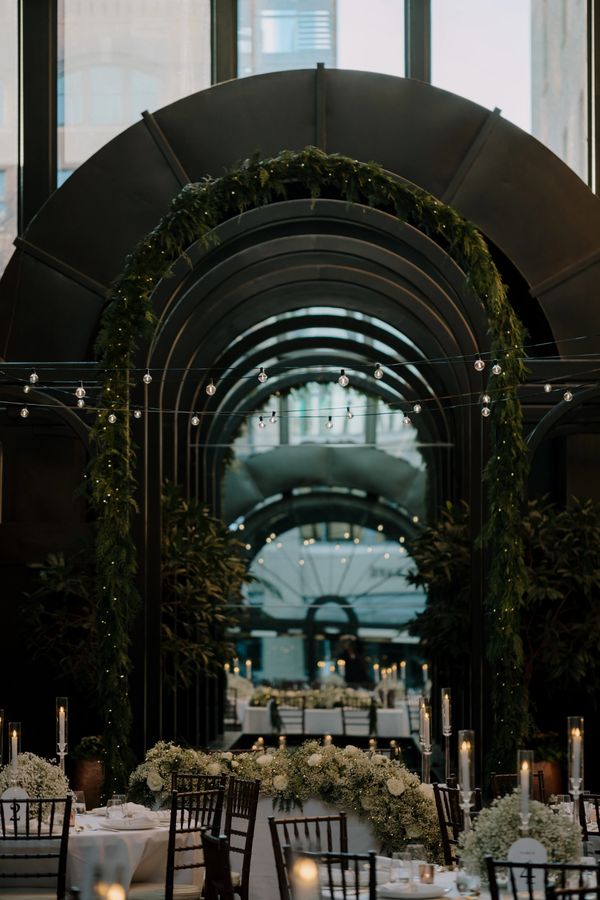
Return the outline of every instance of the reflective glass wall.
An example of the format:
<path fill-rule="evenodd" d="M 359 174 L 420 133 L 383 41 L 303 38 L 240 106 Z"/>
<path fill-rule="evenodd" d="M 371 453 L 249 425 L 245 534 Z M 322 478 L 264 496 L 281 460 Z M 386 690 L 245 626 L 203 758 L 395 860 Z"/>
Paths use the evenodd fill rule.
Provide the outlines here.
<path fill-rule="evenodd" d="M 98 3 L 93 0 L 60 0 L 58 34 L 58 186 L 76 168 L 116 135 L 138 120 L 143 110 L 153 111 L 210 85 L 211 64 L 210 47 L 210 0 L 180 0 L 175 4 L 167 0 L 121 0 L 109 3 Z"/>

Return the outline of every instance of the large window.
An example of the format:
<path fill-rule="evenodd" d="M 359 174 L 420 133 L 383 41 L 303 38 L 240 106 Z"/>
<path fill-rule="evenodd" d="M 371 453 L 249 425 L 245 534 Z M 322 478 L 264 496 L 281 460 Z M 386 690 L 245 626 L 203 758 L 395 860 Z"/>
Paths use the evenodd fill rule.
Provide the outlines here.
<path fill-rule="evenodd" d="M 320 61 L 329 67 L 375 71 L 400 76 L 404 74 L 404 4 L 401 0 L 337 0 L 239 0 L 238 25 L 238 75 L 244 76 L 282 70 L 314 67 Z"/>
<path fill-rule="evenodd" d="M 490 108 L 499 107 L 504 117 L 535 136 L 572 167 L 583 180 L 587 180 L 587 0 L 432 0 L 432 83 Z"/>
<path fill-rule="evenodd" d="M 145 109 L 153 111 L 210 85 L 210 0 L 178 0 L 177 5 L 167 0 L 140 3 L 135 0 L 123 0 L 115 4 L 96 3 L 91 0 L 61 0 L 59 7 L 59 73 L 58 80 L 59 170 L 63 173 L 72 171 L 112 138 L 139 119 Z"/>
<path fill-rule="evenodd" d="M 18 128 L 18 25 L 17 14 L 18 4 L 11 0 L 0 0 L 0 274 L 8 261 L 13 249 L 13 240 L 17 233 Z"/>

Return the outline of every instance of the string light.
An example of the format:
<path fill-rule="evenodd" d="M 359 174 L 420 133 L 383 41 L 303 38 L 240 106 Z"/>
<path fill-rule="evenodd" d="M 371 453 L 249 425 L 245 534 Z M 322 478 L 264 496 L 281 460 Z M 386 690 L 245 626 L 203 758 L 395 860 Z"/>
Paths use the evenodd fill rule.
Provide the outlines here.
<path fill-rule="evenodd" d="M 474 369 L 478 372 L 482 372 L 485 368 L 485 362 L 481 358 L 477 358 L 474 363 Z"/>
<path fill-rule="evenodd" d="M 149 369 L 147 369 L 145 374 L 144 374 L 142 379 L 144 384 L 149 385 L 152 381 L 152 376 L 150 373 Z"/>
<path fill-rule="evenodd" d="M 326 426 L 328 429 L 332 429 L 333 427 L 333 425 L 332 416 L 329 416 L 327 421 Z"/>
<path fill-rule="evenodd" d="M 482 399 L 482 403 L 487 405 L 491 403 L 491 399 L 490 395 L 486 393 L 487 394 L 483 394 Z"/>
<path fill-rule="evenodd" d="M 340 375 L 338 379 L 338 384 L 342 387 L 347 387 L 349 383 L 349 379 L 347 375 L 346 374 L 344 369 L 341 369 Z"/>
<path fill-rule="evenodd" d="M 420 403 L 415 403 L 413 407 L 413 412 L 416 414 L 420 414 L 422 410 L 422 407 Z"/>
<path fill-rule="evenodd" d="M 27 418 L 29 415 L 29 411 L 27 407 L 23 407 L 20 411 L 20 416 L 23 418 Z"/>
<path fill-rule="evenodd" d="M 31 384 L 37 384 L 39 380 L 39 376 L 35 370 L 34 370 L 30 373 L 29 378 L 30 385 Z"/>
<path fill-rule="evenodd" d="M 502 372 L 502 368 L 499 363 L 496 362 L 492 367 L 491 371 L 493 372 L 491 373 L 497 376 L 501 374 Z"/>
<path fill-rule="evenodd" d="M 489 406 L 484 406 L 481 411 L 481 415 L 484 417 L 489 417 L 491 414 L 491 410 Z"/>
<path fill-rule="evenodd" d="M 408 415 L 404 415 L 403 418 L 403 424 L 406 425 L 410 425 L 411 423 L 411 419 Z"/>
<path fill-rule="evenodd" d="M 377 380 L 381 380 L 383 378 L 384 374 L 384 373 L 379 363 L 377 363 L 374 372 L 374 376 Z"/>
<path fill-rule="evenodd" d="M 77 407 L 80 408 L 80 409 L 85 407 L 85 399 L 82 397 L 81 397 L 77 399 Z"/>
<path fill-rule="evenodd" d="M 191 418 L 191 425 L 195 427 L 199 426 L 200 422 L 200 419 L 198 415 L 194 414 Z"/>
<path fill-rule="evenodd" d="M 276 411 L 273 411 L 271 415 L 269 420 L 272 425 L 273 423 L 273 425 L 277 423 L 277 418 Z"/>
<path fill-rule="evenodd" d="M 81 381 L 79 386 L 75 389 L 75 394 L 76 398 L 81 399 L 85 398 L 86 394 L 86 391 L 83 385 L 83 382 Z"/>
<path fill-rule="evenodd" d="M 214 396 L 216 392 L 216 387 L 212 378 L 211 378 L 205 389 L 207 395 L 210 396 Z"/>
<path fill-rule="evenodd" d="M 570 390 L 566 390 L 563 395 L 563 399 L 567 402 L 571 402 L 573 399 L 573 395 L 571 391 Z"/>
<path fill-rule="evenodd" d="M 27 394 L 31 391 L 31 386 L 28 384 L 27 384 L 23 386 L 23 391 L 26 395 Z"/>
<path fill-rule="evenodd" d="M 111 424 L 115 424 L 117 420 L 117 416 L 113 413 L 108 414 L 108 422 Z"/>
<path fill-rule="evenodd" d="M 137 419 L 141 419 L 142 417 L 142 411 L 139 409 L 135 409 L 133 413 L 134 418 Z"/>
<path fill-rule="evenodd" d="M 264 383 L 268 380 L 268 376 L 264 368 L 265 367 L 260 367 L 260 370 L 258 376 L 258 380 L 260 383 Z"/>
<path fill-rule="evenodd" d="M 260 416 L 259 419 L 258 427 L 262 429 L 263 429 L 267 426 L 266 425 L 262 416 Z"/>
<path fill-rule="evenodd" d="M 552 390 L 552 384 L 548 383 L 545 383 L 543 387 L 544 392 L 546 393 L 550 393 Z"/>
<path fill-rule="evenodd" d="M 354 416 L 349 406 L 347 406 L 346 411 L 346 418 L 349 420 L 351 420 Z"/>

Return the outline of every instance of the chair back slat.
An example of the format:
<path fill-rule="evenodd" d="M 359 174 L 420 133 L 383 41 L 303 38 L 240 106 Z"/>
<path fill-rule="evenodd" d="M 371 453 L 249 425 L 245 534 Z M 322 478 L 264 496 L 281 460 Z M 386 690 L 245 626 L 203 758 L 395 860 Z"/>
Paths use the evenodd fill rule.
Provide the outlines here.
<path fill-rule="evenodd" d="M 272 816 L 268 817 L 281 900 L 292 900 L 283 847 L 288 846 L 294 851 L 302 850 L 347 853 L 348 849 L 347 826 L 347 819 L 344 811 L 334 815 L 276 818 Z"/>
<path fill-rule="evenodd" d="M 175 872 L 187 869 L 196 869 L 204 866 L 204 859 L 198 859 L 195 852 L 202 849 L 201 833 L 205 830 L 218 834 L 222 816 L 226 778 L 222 775 L 218 787 L 206 790 L 178 792 L 174 790 L 171 795 L 171 811 L 167 852 L 165 891 L 165 900 L 173 900 Z M 196 833 L 197 839 L 191 838 Z"/>
<path fill-rule="evenodd" d="M 369 707 L 349 707 L 345 705 L 341 708 L 342 716 L 343 736 L 348 736 L 351 730 L 352 735 L 359 736 L 370 736 L 372 732 L 371 721 L 371 711 Z"/>
<path fill-rule="evenodd" d="M 305 722 L 306 700 L 305 696 L 284 696 L 276 703 L 282 731 L 287 734 L 294 733 L 302 735 L 305 733 Z"/>
<path fill-rule="evenodd" d="M 503 797 L 513 792 L 519 785 L 518 773 L 491 773 L 490 784 L 492 795 L 495 799 Z M 546 794 L 543 770 L 539 770 L 532 773 L 532 789 L 533 799 L 546 803 Z"/>
<path fill-rule="evenodd" d="M 56 883 L 56 900 L 64 900 L 66 893 L 66 869 L 72 797 L 64 798 L 18 799 L 0 799 L 0 896 L 7 879 L 42 879 Z"/>
<path fill-rule="evenodd" d="M 248 780 L 230 777 L 228 784 L 225 816 L 224 833 L 229 843 L 229 852 L 241 855 L 242 859 L 240 878 L 240 885 L 236 887 L 236 893 L 240 895 L 241 900 L 248 900 L 249 879 L 260 786 L 260 780 Z"/>
<path fill-rule="evenodd" d="M 202 842 L 205 867 L 204 896 L 205 900 L 234 900 L 234 891 L 231 874 L 229 852 L 229 844 L 225 836 L 212 835 L 205 829 L 202 833 Z"/>
<path fill-rule="evenodd" d="M 343 900 L 376 900 L 376 855 L 374 851 L 355 854 L 350 853 L 295 851 L 286 844 L 283 849 L 286 865 L 286 869 L 289 874 L 289 887 L 291 900 L 302 900 L 306 895 L 306 888 L 298 887 L 294 871 L 295 864 L 311 859 L 315 864 L 318 881 L 315 885 L 315 895 L 327 896 Z"/>
<path fill-rule="evenodd" d="M 464 815 L 461 806 L 461 796 L 459 788 L 434 783 L 433 788 L 442 844 L 445 865 L 452 866 L 458 862 L 457 852 L 459 837 L 464 828 Z M 477 788 L 473 793 L 472 814 L 476 814 L 481 808 L 481 791 Z"/>

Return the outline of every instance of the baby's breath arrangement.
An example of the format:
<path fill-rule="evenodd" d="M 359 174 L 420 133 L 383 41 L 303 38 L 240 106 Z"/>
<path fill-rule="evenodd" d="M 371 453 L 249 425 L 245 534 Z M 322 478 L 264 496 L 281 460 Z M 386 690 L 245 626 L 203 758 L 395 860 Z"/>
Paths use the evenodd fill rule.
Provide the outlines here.
<path fill-rule="evenodd" d="M 261 781 L 261 793 L 272 798 L 276 809 L 288 810 L 313 798 L 368 820 L 378 843 L 388 852 L 398 851 L 409 839 L 425 844 L 430 859 L 440 861 L 441 852 L 438 820 L 432 796 L 416 776 L 399 763 L 380 755 L 367 753 L 352 745 L 341 748 L 312 740 L 294 750 L 265 749 L 236 755 L 226 752 L 208 755 L 161 742 L 149 751 L 144 762 L 131 775 L 129 793 L 130 799 L 155 805 L 168 805 L 171 772 L 179 770 L 214 775 L 224 773 Z"/>
<path fill-rule="evenodd" d="M 486 871 L 484 858 L 486 854 L 491 854 L 494 859 L 502 860 L 506 859 L 509 848 L 520 837 L 519 796 L 516 792 L 495 801 L 490 807 L 480 812 L 474 823 L 472 831 L 462 837 L 461 861 L 465 868 L 484 877 Z M 537 801 L 530 801 L 530 816 L 528 836 L 537 840 L 545 847 L 548 853 L 548 860 L 552 862 L 572 862 L 579 858 L 581 851 L 581 841 L 580 830 L 570 817 L 561 811 L 555 812 L 549 807 Z"/>
<path fill-rule="evenodd" d="M 27 792 L 30 798 L 57 798 L 66 797 L 69 792 L 69 781 L 56 764 L 29 752 L 24 752 L 17 755 L 17 765 L 16 784 Z M 10 764 L 3 767 L 0 771 L 0 794 L 4 792 L 12 783 Z"/>

